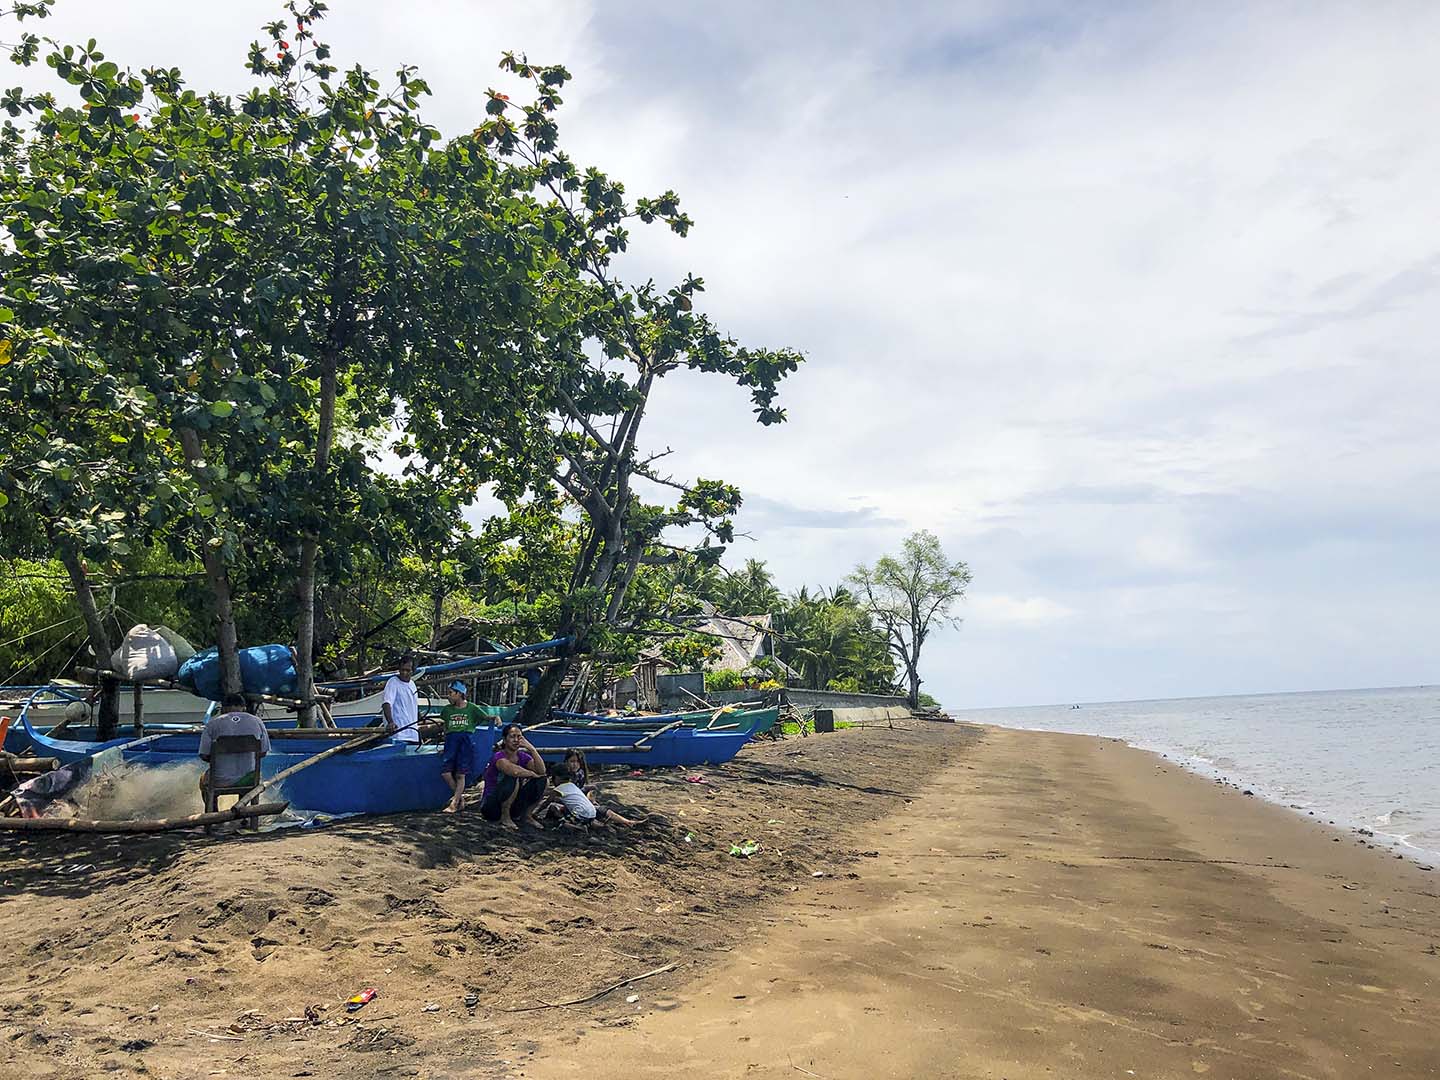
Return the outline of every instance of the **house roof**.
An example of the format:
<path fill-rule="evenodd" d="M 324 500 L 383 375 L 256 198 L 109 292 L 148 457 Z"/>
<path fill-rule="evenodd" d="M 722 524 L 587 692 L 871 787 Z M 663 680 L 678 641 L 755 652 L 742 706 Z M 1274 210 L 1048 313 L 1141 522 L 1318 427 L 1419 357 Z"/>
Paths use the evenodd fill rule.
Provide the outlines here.
<path fill-rule="evenodd" d="M 723 615 L 709 601 L 701 601 L 701 616 L 695 621 L 694 630 L 713 636 L 721 655 L 707 664 L 707 670 L 733 669 L 742 671 L 753 666 L 756 660 L 766 653 L 765 647 L 767 639 L 773 631 L 773 618 L 771 614 L 740 616 Z"/>

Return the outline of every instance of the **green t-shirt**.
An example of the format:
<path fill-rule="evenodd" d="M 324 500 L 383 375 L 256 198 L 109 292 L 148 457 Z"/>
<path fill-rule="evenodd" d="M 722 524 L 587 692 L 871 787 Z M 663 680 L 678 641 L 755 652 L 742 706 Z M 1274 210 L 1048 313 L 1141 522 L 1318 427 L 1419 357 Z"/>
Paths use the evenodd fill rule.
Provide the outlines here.
<path fill-rule="evenodd" d="M 455 732 L 472 733 L 479 723 L 487 721 L 487 717 L 480 707 L 472 703 L 467 703 L 462 706 L 445 705 L 439 713 L 447 733 Z"/>

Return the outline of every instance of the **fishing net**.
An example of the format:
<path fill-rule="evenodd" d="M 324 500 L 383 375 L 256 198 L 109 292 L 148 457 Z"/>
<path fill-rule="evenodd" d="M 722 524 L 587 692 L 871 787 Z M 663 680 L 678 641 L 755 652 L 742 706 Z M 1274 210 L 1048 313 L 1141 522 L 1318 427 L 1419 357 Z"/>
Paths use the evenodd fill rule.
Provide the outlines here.
<path fill-rule="evenodd" d="M 124 760 L 120 747 L 112 747 L 85 760 L 64 766 L 23 783 L 12 792 L 23 816 L 133 821 L 181 817 L 204 812 L 199 782 L 206 765 L 199 759 L 159 764 Z M 326 814 L 290 808 L 281 815 L 261 819 L 260 831 L 289 827 L 316 827 L 351 815 Z M 284 799 L 283 781 L 277 798 Z"/>

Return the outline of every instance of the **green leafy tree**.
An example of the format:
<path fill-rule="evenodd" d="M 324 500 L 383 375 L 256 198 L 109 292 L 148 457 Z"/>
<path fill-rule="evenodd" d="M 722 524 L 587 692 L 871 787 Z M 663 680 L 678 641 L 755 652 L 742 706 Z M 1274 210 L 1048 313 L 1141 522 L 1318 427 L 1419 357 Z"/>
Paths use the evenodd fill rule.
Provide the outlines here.
<path fill-rule="evenodd" d="M 339 72 L 314 30 L 326 7 L 292 2 L 248 53 L 258 84 L 239 99 L 189 90 L 176 69 L 123 70 L 97 50 L 27 37 L 12 52 L 21 64 L 43 59 L 79 105 L 48 95 L 8 95 L 0 107 L 32 118 L 26 133 L 7 123 L 0 149 L 6 179 L 3 305 L 16 328 L 3 352 L 25 380 L 51 369 L 95 395 L 99 412 L 131 404 L 150 429 L 117 431 L 109 445 L 135 448 L 129 458 L 102 453 L 107 484 L 92 483 L 91 505 L 110 505 L 121 485 L 144 492 L 180 491 L 167 525 L 203 560 L 214 600 L 225 687 L 239 687 L 232 573 L 257 530 L 293 558 L 295 638 L 301 687 L 310 687 L 314 670 L 316 593 L 325 547 L 351 547 L 369 534 L 360 500 L 376 438 L 403 427 L 399 448 L 412 467 L 463 491 L 496 480 L 512 495 L 524 491 L 532 461 L 483 432 L 545 419 L 529 348 L 569 312 L 545 306 L 552 293 L 564 303 L 574 290 L 547 287 L 545 266 L 554 262 L 537 205 L 520 198 L 473 133 L 444 143 L 418 112 L 428 86 L 409 68 L 401 69 L 388 93 L 364 67 Z M 120 525 L 97 546 L 115 543 Z"/>
<path fill-rule="evenodd" d="M 904 670 L 910 707 L 917 708 L 920 703 L 920 657 L 923 646 L 935 628 L 960 622 L 949 613 L 971 582 L 971 573 L 965 562 L 949 560 L 935 535 L 923 530 L 906 537 L 899 557 L 883 556 L 873 567 L 859 566 L 847 579 L 854 585 L 865 610 L 873 617 L 885 634 L 889 647 Z"/>
<path fill-rule="evenodd" d="M 781 380 L 797 368 L 801 357 L 791 350 L 749 349 L 721 333 L 694 305 L 704 283 L 691 275 L 668 289 L 626 283 L 617 274 L 616 260 L 627 249 L 631 224 L 660 222 L 682 237 L 692 225 L 674 192 L 630 201 L 622 184 L 593 167 L 583 169 L 559 148 L 557 114 L 569 72 L 507 53 L 501 68 L 531 83 L 534 99 L 523 105 L 492 89 L 479 138 L 512 168 L 516 183 L 543 206 L 546 240 L 570 275 L 546 309 L 553 315 L 549 331 L 536 341 L 533 352 L 543 357 L 556 406 L 547 432 L 527 428 L 524 458 L 550 458 L 550 479 L 581 508 L 585 529 L 568 586 L 559 632 L 575 637 L 577 652 L 593 648 L 599 630 L 620 624 L 628 592 L 644 560 L 675 555 L 662 539 L 671 528 L 700 525 L 722 545 L 733 539 L 732 516 L 741 499 L 735 487 L 714 480 L 678 481 L 655 471 L 655 458 L 641 454 L 639 433 L 656 382 L 679 369 L 722 375 L 749 391 L 759 422 L 769 425 L 785 419 L 776 402 Z M 556 664 L 526 701 L 527 720 L 544 712 L 568 665 Z M 641 480 L 679 492 L 672 506 L 645 503 L 636 491 Z M 717 560 L 723 548 L 714 546 L 705 555 Z M 533 453 L 536 438 L 542 440 L 543 455 Z"/>
<path fill-rule="evenodd" d="M 688 634 L 664 641 L 660 648 L 661 656 L 678 671 L 690 671 L 703 670 L 709 662 L 717 658 L 721 654 L 714 638 L 697 634 Z"/>
<path fill-rule="evenodd" d="M 723 570 L 712 596 L 707 597 L 724 614 L 739 616 L 771 614 L 781 606 L 782 596 L 764 562 L 752 558 L 746 560 L 739 571 Z"/>

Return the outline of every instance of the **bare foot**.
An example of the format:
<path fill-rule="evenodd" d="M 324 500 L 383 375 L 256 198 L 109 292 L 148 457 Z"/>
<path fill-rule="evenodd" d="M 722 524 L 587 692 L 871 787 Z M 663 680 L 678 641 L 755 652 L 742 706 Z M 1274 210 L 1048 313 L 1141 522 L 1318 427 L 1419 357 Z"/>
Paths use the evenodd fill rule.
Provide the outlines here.
<path fill-rule="evenodd" d="M 453 814 L 457 813 L 459 808 L 453 804 L 448 804 L 443 811 L 444 813 Z"/>
<path fill-rule="evenodd" d="M 518 831 L 518 827 L 514 821 L 508 818 L 503 818 L 500 823 L 503 828 L 514 831 Z"/>

